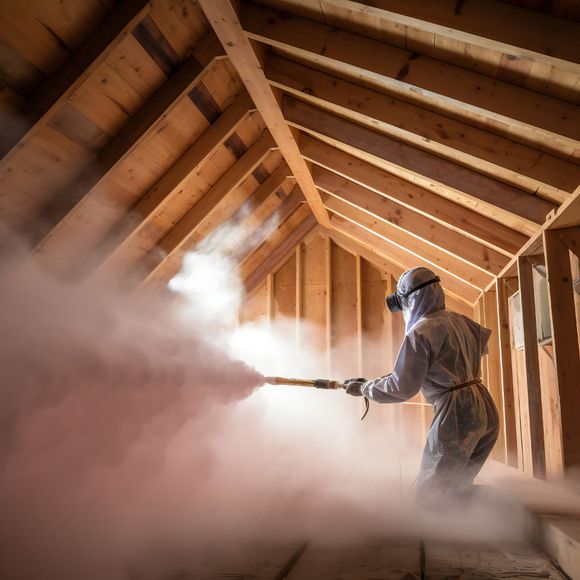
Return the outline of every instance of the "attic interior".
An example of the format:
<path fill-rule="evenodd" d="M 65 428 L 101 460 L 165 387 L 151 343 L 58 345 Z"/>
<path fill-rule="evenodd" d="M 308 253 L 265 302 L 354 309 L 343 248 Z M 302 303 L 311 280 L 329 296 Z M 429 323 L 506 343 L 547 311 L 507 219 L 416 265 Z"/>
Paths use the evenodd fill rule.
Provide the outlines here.
<path fill-rule="evenodd" d="M 0 413 L 0 577 L 10 580 L 94 580 L 396 578 L 580 578 L 580 41 L 580 3 L 572 0 L 32 0 L 0 1 L 0 227 L 2 403 Z M 481 366 L 482 381 L 499 411 L 499 437 L 478 480 L 493 500 L 459 514 L 416 514 L 412 487 L 434 411 L 421 392 L 400 405 L 371 405 L 369 416 L 361 423 L 362 403 L 341 393 L 262 385 L 263 374 L 310 378 L 379 377 L 392 371 L 406 331 L 403 316 L 384 307 L 404 271 L 424 265 L 440 278 L 447 309 L 471 318 L 492 332 Z"/>

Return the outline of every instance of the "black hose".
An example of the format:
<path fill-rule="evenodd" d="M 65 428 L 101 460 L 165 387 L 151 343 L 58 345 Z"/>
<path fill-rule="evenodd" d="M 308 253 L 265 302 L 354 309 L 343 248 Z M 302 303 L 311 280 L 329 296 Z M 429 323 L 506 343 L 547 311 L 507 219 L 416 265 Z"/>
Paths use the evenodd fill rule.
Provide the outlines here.
<path fill-rule="evenodd" d="M 365 405 L 365 411 L 362 417 L 361 416 L 361 421 L 364 420 L 368 413 L 370 408 L 370 404 L 368 398 L 364 397 Z"/>

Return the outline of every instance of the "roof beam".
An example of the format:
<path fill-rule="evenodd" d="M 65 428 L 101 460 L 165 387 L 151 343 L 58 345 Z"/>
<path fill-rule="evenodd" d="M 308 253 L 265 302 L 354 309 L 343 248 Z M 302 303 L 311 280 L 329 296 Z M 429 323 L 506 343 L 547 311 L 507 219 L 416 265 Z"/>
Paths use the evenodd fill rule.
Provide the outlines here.
<path fill-rule="evenodd" d="M 18 131 L 14 131 L 13 140 L 4 140 L 0 146 L 0 168 L 11 162 L 13 156 L 43 127 L 47 124 L 55 113 L 92 74 L 101 63 L 105 61 L 121 42 L 148 13 L 151 8 L 150 0 L 124 0 L 110 14 L 79 50 L 57 71 L 48 78 L 34 93 L 34 97 L 26 106 L 25 114 L 27 121 Z"/>
<path fill-rule="evenodd" d="M 91 193 L 108 174 L 131 154 L 145 136 L 154 130 L 157 126 L 170 112 L 181 98 L 200 82 L 216 60 L 225 57 L 224 51 L 212 32 L 207 35 L 191 54 L 168 80 L 107 145 L 99 153 L 96 160 L 69 186 L 47 204 L 36 218 L 26 233 L 33 236 L 32 242 L 33 246 L 39 245 L 59 227 Z"/>
<path fill-rule="evenodd" d="M 370 251 L 396 264 L 404 270 L 423 265 L 429 268 L 441 278 L 441 283 L 445 290 L 473 305 L 480 295 L 480 291 L 454 277 L 449 275 L 446 271 L 425 262 L 413 254 L 402 249 L 370 231 L 337 215 L 331 217 L 331 226 L 337 231 L 353 239 L 365 247 Z"/>
<path fill-rule="evenodd" d="M 385 221 L 448 254 L 463 261 L 487 274 L 497 275 L 508 262 L 507 257 L 483 245 L 420 214 L 386 198 L 368 189 L 339 176 L 325 169 L 317 168 L 313 172 L 314 181 L 320 189 L 353 206 L 366 212 L 372 217 Z"/>
<path fill-rule="evenodd" d="M 333 196 L 326 196 L 323 200 L 329 211 L 370 231 L 377 236 L 387 241 L 408 253 L 413 254 L 416 258 L 444 271 L 462 282 L 479 290 L 484 289 L 493 279 L 493 275 L 485 273 L 413 236 L 389 223 L 376 218 L 361 210 Z"/>
<path fill-rule="evenodd" d="M 344 80 L 273 54 L 268 54 L 265 60 L 265 74 L 272 86 L 283 90 L 296 97 L 352 120 L 452 160 L 474 168 L 557 204 L 562 203 L 577 186 L 580 181 L 580 166 L 547 154 L 533 148 L 414 104 Z"/>
<path fill-rule="evenodd" d="M 285 263 L 286 259 L 290 256 L 297 244 L 301 242 L 304 238 L 317 224 L 315 217 L 309 213 L 290 234 L 285 236 L 280 243 L 275 246 L 264 261 L 263 261 L 249 274 L 245 280 L 246 293 L 248 294 L 254 290 L 265 277 L 269 273 L 274 272 Z"/>
<path fill-rule="evenodd" d="M 378 41 L 286 13 L 244 2 L 242 9 L 242 25 L 250 38 L 265 43 L 361 81 L 365 85 L 383 88 L 394 94 L 456 116 L 458 112 L 482 125 L 498 130 L 521 142 L 531 143 L 545 151 L 550 151 L 566 159 L 578 153 L 580 134 L 580 112 L 577 106 L 500 80 L 495 79 L 428 57 Z"/>
<path fill-rule="evenodd" d="M 145 259 L 143 266 L 140 270 L 146 280 L 154 276 L 156 270 L 185 244 L 194 232 L 208 223 L 220 202 L 231 192 L 238 188 L 241 184 L 253 171 L 271 149 L 275 148 L 275 143 L 268 131 L 264 131 L 258 139 L 242 156 L 202 197 L 161 240 Z"/>
<path fill-rule="evenodd" d="M 545 220 L 548 213 L 555 208 L 554 204 L 462 166 L 396 140 L 297 100 L 291 97 L 284 97 L 284 117 L 293 125 L 308 132 L 328 138 L 333 142 L 342 143 L 371 157 L 387 170 L 433 191 L 442 196 L 480 212 L 527 235 L 533 235 Z"/>
<path fill-rule="evenodd" d="M 305 158 L 320 166 L 328 169 L 383 196 L 422 214 L 453 230 L 511 257 L 527 242 L 527 237 L 480 214 L 389 173 L 369 163 L 314 138 L 307 134 L 302 134 L 299 143 L 301 152 Z"/>
<path fill-rule="evenodd" d="M 351 18 L 353 14 L 377 20 L 379 24 L 386 21 L 391 26 L 409 27 L 427 34 L 427 38 L 435 45 L 440 37 L 489 51 L 500 57 L 502 66 L 507 61 L 522 61 L 532 69 L 544 70 L 547 66 L 571 74 L 580 74 L 580 54 L 577 41 L 579 30 L 578 23 L 491 0 L 479 0 L 458 5 L 456 0 L 439 0 L 435 3 L 422 0 L 375 0 L 371 3 L 348 0 L 325 0 L 326 4 L 339 9 L 335 17 L 326 16 L 330 24 L 337 25 L 342 23 L 341 15 L 348 11 Z"/>
<path fill-rule="evenodd" d="M 197 139 L 174 165 L 149 189 L 119 223 L 115 225 L 107 237 L 94 252 L 94 256 L 89 269 L 100 267 L 105 268 L 109 261 L 124 251 L 132 240 L 173 198 L 188 179 L 190 175 L 206 162 L 213 153 L 236 129 L 248 115 L 253 105 L 246 92 L 240 95 L 225 109 L 214 123 Z"/>
<path fill-rule="evenodd" d="M 262 66 L 241 26 L 236 12 L 230 0 L 200 0 L 200 5 L 234 65 L 260 113 L 303 192 L 317 220 L 323 225 L 328 225 L 328 215 L 322 203 L 307 166 L 300 153 L 292 132 L 285 121 L 276 98 L 263 73 Z"/>

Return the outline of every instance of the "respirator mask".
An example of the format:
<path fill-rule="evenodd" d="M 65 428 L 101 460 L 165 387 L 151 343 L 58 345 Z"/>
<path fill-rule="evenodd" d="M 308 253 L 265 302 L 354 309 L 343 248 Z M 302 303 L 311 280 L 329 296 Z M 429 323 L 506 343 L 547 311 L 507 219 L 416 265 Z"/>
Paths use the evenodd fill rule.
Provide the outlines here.
<path fill-rule="evenodd" d="M 402 299 L 405 299 L 415 292 L 429 285 L 440 282 L 440 278 L 437 276 L 430 280 L 420 284 L 410 290 L 404 294 L 397 292 L 390 294 L 386 297 L 386 304 L 389 310 L 394 313 L 399 312 L 403 310 Z"/>

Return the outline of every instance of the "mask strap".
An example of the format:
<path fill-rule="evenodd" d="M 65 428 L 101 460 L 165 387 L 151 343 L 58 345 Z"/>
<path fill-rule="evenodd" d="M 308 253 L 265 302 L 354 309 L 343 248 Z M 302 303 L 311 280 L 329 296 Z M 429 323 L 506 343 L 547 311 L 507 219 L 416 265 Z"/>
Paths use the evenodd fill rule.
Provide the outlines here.
<path fill-rule="evenodd" d="M 435 283 L 440 282 L 440 278 L 437 275 L 435 278 L 423 283 L 412 289 L 408 292 L 400 295 L 404 298 L 406 298 L 409 296 L 413 293 L 427 286 Z"/>

